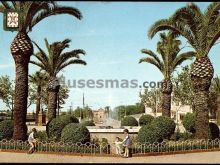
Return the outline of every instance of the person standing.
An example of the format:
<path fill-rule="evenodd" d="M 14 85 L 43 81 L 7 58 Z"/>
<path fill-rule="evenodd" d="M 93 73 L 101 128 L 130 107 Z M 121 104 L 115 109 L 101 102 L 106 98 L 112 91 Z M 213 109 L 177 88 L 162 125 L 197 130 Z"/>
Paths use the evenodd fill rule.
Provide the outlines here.
<path fill-rule="evenodd" d="M 125 150 L 123 157 L 128 158 L 130 153 L 129 154 L 129 150 L 131 143 L 131 139 L 130 138 L 128 129 L 124 129 L 123 134 L 124 132 L 125 138 L 123 141 L 123 145 Z"/>

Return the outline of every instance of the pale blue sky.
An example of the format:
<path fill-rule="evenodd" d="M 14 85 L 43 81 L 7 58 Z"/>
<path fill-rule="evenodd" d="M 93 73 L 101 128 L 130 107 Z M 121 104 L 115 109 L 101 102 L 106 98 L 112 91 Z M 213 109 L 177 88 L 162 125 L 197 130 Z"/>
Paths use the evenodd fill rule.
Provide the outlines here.
<path fill-rule="evenodd" d="M 29 36 L 42 47 L 44 48 L 44 38 L 46 37 L 50 43 L 55 41 L 59 41 L 69 37 L 72 41 L 69 50 L 81 48 L 85 50 L 87 54 L 83 59 L 89 64 L 87 66 L 73 65 L 66 68 L 62 73 L 69 79 L 95 79 L 93 80 L 102 79 L 129 79 L 127 80 L 136 79 L 141 83 L 144 81 L 159 81 L 163 78 L 161 74 L 154 66 L 146 64 L 138 64 L 139 59 L 145 56 L 139 52 L 141 49 L 146 48 L 156 51 L 156 44 L 158 41 L 158 35 L 151 40 L 147 38 L 147 31 L 152 24 L 159 19 L 166 18 L 170 16 L 177 9 L 185 5 L 185 2 L 73 2 L 58 2 L 59 4 L 73 6 L 79 9 L 83 15 L 83 19 L 80 21 L 68 15 L 60 15 L 47 18 L 34 27 Z M 95 109 L 100 107 L 109 106 L 114 107 L 121 104 L 133 104 L 139 101 L 139 94 L 140 89 L 87 89 L 78 89 L 70 88 L 70 96 L 65 106 L 64 104 L 65 109 L 69 108 L 71 101 L 75 109 L 76 106 L 82 106 L 82 94 L 84 91 L 85 97 L 85 103 Z M 0 14 L 0 75 L 9 75 L 13 80 L 15 77 L 15 71 L 13 59 L 10 53 L 10 44 L 17 32 L 9 32 L 3 31 L 3 16 Z M 210 52 L 210 58 L 213 63 L 215 70 L 215 74 L 220 74 L 219 64 L 220 65 L 219 55 L 220 53 L 220 45 L 216 45 Z M 196 2 L 204 10 L 209 3 L 205 2 Z M 37 70 L 37 67 L 30 65 L 30 74 Z M 0 109 L 4 109 L 4 105 L 1 101 Z M 31 106 L 30 111 L 32 111 L 35 106 Z M 184 65 L 190 62 L 184 62 Z"/>

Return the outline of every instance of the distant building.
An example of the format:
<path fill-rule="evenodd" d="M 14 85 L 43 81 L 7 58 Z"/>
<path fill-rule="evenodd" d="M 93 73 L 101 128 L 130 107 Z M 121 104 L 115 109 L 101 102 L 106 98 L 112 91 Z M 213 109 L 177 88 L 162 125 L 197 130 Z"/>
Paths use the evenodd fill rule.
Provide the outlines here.
<path fill-rule="evenodd" d="M 95 111 L 93 111 L 93 121 L 96 123 L 105 123 L 109 116 L 109 111 L 106 107 L 105 109 L 101 108 Z"/>
<path fill-rule="evenodd" d="M 176 123 L 181 123 L 183 119 L 184 116 L 188 113 L 192 113 L 192 108 L 188 105 L 177 105 L 173 103 L 172 105 L 171 103 L 171 118 L 175 120 Z M 157 111 L 157 113 L 154 113 L 152 109 L 149 107 L 145 107 L 145 114 L 147 114 L 151 115 L 155 117 L 163 115 L 162 114 L 162 110 L 160 107 Z"/>

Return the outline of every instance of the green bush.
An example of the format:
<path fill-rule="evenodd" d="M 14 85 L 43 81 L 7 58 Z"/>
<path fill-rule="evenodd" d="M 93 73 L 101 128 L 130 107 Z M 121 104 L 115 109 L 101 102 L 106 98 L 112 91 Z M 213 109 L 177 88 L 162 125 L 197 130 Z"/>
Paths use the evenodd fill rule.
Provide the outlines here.
<path fill-rule="evenodd" d="M 139 119 L 139 125 L 141 126 L 150 124 L 153 120 L 155 118 L 151 115 L 142 115 Z"/>
<path fill-rule="evenodd" d="M 84 121 L 80 124 L 82 125 L 87 126 L 95 126 L 94 122 L 90 120 L 91 121 Z"/>
<path fill-rule="evenodd" d="M 159 138 L 164 139 L 169 139 L 174 132 L 175 130 L 176 125 L 174 121 L 170 118 L 165 116 L 160 116 L 156 118 L 151 122 L 151 124 L 157 132 L 157 133 L 159 137 Z"/>
<path fill-rule="evenodd" d="M 138 122 L 135 118 L 131 116 L 128 116 L 124 118 L 123 119 L 121 122 L 121 126 L 138 126 Z"/>
<path fill-rule="evenodd" d="M 79 123 L 78 119 L 76 117 L 69 115 L 64 115 L 62 116 L 57 117 L 59 118 L 54 118 L 54 119 L 47 123 L 46 128 L 47 135 L 51 140 L 55 140 L 56 141 L 60 140 L 61 134 L 63 128 L 70 123 Z"/>
<path fill-rule="evenodd" d="M 189 140 L 194 138 L 194 134 L 193 134 L 189 132 L 182 132 L 184 133 L 179 132 L 176 132 L 171 136 L 170 140 L 177 141 L 182 141 Z"/>
<path fill-rule="evenodd" d="M 210 139 L 214 139 L 219 138 L 219 129 L 218 125 L 217 125 L 214 123 L 209 123 L 209 128 L 210 132 L 209 133 Z"/>
<path fill-rule="evenodd" d="M 161 142 L 166 139 L 168 139 L 170 138 L 173 133 L 174 135 L 175 128 L 176 126 L 174 121 L 168 117 L 162 116 L 158 116 L 160 117 L 155 118 L 150 124 L 142 126 L 138 133 L 138 141 L 142 143 L 146 143 L 147 142 L 151 143 L 156 142 Z"/>
<path fill-rule="evenodd" d="M 61 136 L 61 140 L 66 143 L 67 142 L 75 143 L 79 142 L 83 143 L 90 142 L 90 133 L 88 129 L 84 126 L 80 124 L 72 123 L 71 123 L 67 125 L 63 128 Z"/>
<path fill-rule="evenodd" d="M 37 131 L 36 136 L 36 138 L 40 141 L 48 141 L 48 137 L 46 131 Z"/>
<path fill-rule="evenodd" d="M 12 139 L 13 135 L 14 127 L 14 125 L 12 120 L 3 120 L 5 121 L 1 121 L 0 124 L 0 140 L 5 139 L 10 140 L 8 139 Z"/>
<path fill-rule="evenodd" d="M 188 132 L 195 133 L 195 122 L 196 118 L 195 113 L 188 113 L 184 116 L 183 121 L 184 122 L 182 122 L 184 127 Z"/>
<path fill-rule="evenodd" d="M 138 133 L 138 137 L 137 138 L 140 143 L 146 143 L 161 142 L 163 139 L 158 136 L 158 134 L 153 125 L 149 124 L 150 125 L 145 125 L 141 127 Z"/>

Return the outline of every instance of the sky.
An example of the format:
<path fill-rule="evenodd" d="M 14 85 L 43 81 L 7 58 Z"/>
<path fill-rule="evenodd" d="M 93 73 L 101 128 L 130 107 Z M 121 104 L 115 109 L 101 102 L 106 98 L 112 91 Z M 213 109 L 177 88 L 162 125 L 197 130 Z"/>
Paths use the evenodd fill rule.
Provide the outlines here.
<path fill-rule="evenodd" d="M 86 51 L 86 55 L 81 58 L 87 62 L 87 66 L 79 65 L 71 65 L 64 69 L 60 74 L 64 75 L 66 80 L 77 80 L 82 79 L 87 80 L 91 79 L 95 80 L 102 79 L 115 79 L 120 80 L 124 79 L 128 80 L 137 79 L 139 84 L 145 81 L 153 81 L 157 82 L 163 79 L 162 74 L 153 66 L 146 63 L 138 64 L 140 58 L 145 56 L 139 52 L 141 49 L 146 48 L 156 52 L 156 44 L 159 39 L 158 34 L 152 39 L 147 38 L 147 31 L 154 22 L 160 19 L 167 18 L 173 14 L 175 10 L 186 5 L 186 2 L 97 2 L 73 2 L 75 1 L 64 2 L 58 1 L 58 4 L 63 5 L 76 7 L 80 10 L 83 16 L 83 20 L 79 20 L 69 15 L 60 15 L 49 17 L 37 24 L 29 34 L 30 38 L 37 43 L 41 47 L 45 49 L 44 38 L 47 38 L 50 43 L 57 41 L 61 41 L 67 38 L 71 39 L 70 47 L 66 51 L 77 49 L 82 49 Z M 93 109 L 109 106 L 113 108 L 119 105 L 129 105 L 134 104 L 140 101 L 139 94 L 141 88 L 104 88 L 100 89 L 94 88 L 70 88 L 69 98 L 66 101 L 63 111 L 68 110 L 71 104 L 75 108 L 82 105 L 83 92 L 85 96 L 85 104 L 89 106 Z M 0 18 L 0 76 L 8 74 L 13 81 L 15 78 L 15 68 L 13 59 L 10 50 L 10 45 L 17 32 L 3 31 L 3 16 L 1 13 Z M 216 45 L 211 50 L 209 56 L 215 69 L 215 75 L 220 75 L 220 62 L 219 58 L 220 50 L 220 45 Z M 202 10 L 206 9 L 208 2 L 196 2 Z M 30 75 L 39 69 L 39 68 L 30 64 L 29 69 Z M 27 110 L 31 112 L 35 109 L 35 105 L 33 105 Z M 0 100 L 0 109 L 4 109 L 5 105 Z M 192 61 L 187 61 L 182 64 L 182 66 L 192 63 Z M 183 46 L 186 41 L 182 39 Z"/>

